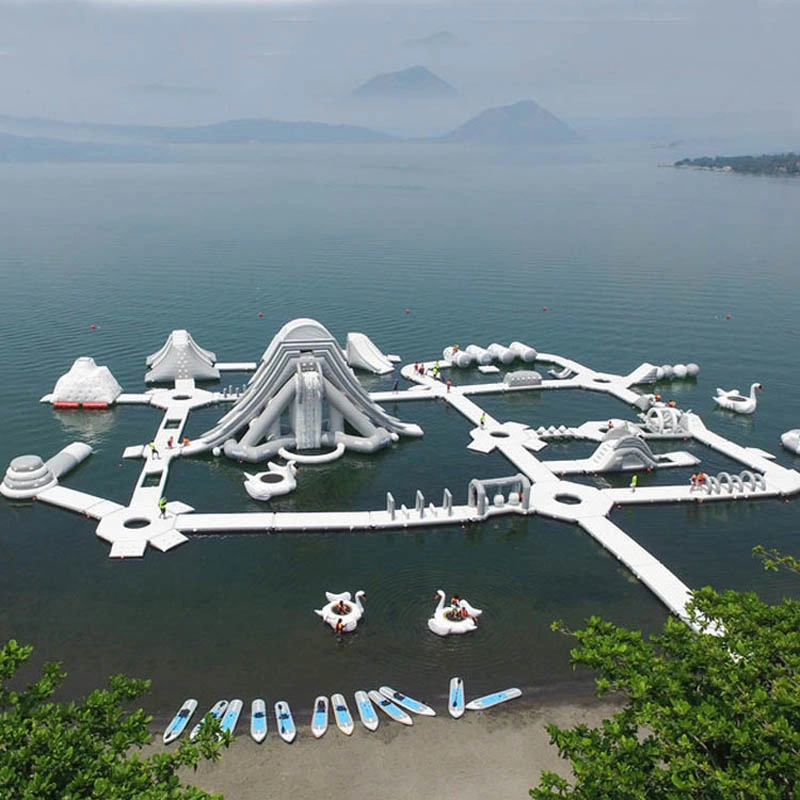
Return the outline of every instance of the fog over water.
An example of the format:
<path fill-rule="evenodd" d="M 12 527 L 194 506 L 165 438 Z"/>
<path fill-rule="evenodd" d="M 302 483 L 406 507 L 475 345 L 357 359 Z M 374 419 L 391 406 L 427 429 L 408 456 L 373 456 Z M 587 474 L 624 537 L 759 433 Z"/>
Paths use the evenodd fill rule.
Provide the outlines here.
<path fill-rule="evenodd" d="M 65 2 L 5 3 L 0 6 L 0 114 L 123 123 L 196 124 L 244 116 L 357 123 L 397 133 L 424 135 L 451 127 L 484 108 L 530 98 L 577 127 L 607 131 L 609 120 L 650 117 L 692 122 L 694 132 L 786 130 L 800 126 L 796 32 L 800 26 L 800 9 L 796 3 L 701 0 L 697 2 L 458 2 L 255 2 L 219 5 L 209 2 Z M 407 105 L 355 104 L 349 97 L 352 90 L 378 73 L 401 69 L 421 63 L 458 89 L 458 100 Z"/>

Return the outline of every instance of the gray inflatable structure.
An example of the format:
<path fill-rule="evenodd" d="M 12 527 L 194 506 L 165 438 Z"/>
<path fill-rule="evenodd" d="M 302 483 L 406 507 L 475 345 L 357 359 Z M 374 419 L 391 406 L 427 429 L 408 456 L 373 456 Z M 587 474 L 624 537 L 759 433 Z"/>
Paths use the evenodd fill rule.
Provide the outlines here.
<path fill-rule="evenodd" d="M 30 499 L 36 497 L 39 493 L 58 485 L 58 479 L 78 465 L 92 453 L 92 448 L 87 444 L 74 441 L 45 463 L 39 455 L 22 455 L 12 460 L 0 485 L 0 494 L 12 499 Z"/>
<path fill-rule="evenodd" d="M 185 453 L 213 450 L 235 460 L 256 463 L 262 462 L 278 454 L 290 453 L 327 448 L 372 454 L 402 436 L 421 436 L 423 432 L 418 425 L 405 423 L 390 415 L 369 397 L 350 368 L 336 339 L 317 321 L 300 318 L 287 323 L 273 338 L 241 397 L 213 428 L 207 431 L 185 448 Z M 355 433 L 348 433 L 345 428 L 346 423 Z"/>
<path fill-rule="evenodd" d="M 608 431 L 603 441 L 590 458 L 594 470 L 599 472 L 622 471 L 636 469 L 652 469 L 658 467 L 663 461 L 651 449 L 643 439 L 630 433 L 624 429 L 615 428 Z"/>
<path fill-rule="evenodd" d="M 180 379 L 217 380 L 221 377 L 219 371 L 215 366 L 216 354 L 199 347 L 187 330 L 180 329 L 172 331 L 161 349 L 147 357 L 146 364 L 150 368 L 145 377 L 145 382 L 168 382 Z"/>

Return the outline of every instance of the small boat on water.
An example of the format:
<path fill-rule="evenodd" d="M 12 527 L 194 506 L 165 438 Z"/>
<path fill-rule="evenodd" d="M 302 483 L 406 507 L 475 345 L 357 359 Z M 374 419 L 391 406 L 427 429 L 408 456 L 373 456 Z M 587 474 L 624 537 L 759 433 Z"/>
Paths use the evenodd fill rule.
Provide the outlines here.
<path fill-rule="evenodd" d="M 221 724 L 221 728 L 223 732 L 227 732 L 233 735 L 243 706 L 243 701 L 240 699 L 235 699 L 230 702 L 222 719 Z"/>
<path fill-rule="evenodd" d="M 428 705 L 405 695 L 398 691 L 388 686 L 380 686 L 379 692 L 399 706 L 407 710 L 420 715 L 431 716 L 435 716 L 435 711 Z"/>
<path fill-rule="evenodd" d="M 464 707 L 469 710 L 483 710 L 519 697 L 523 694 L 519 688 L 511 688 L 489 694 L 471 701 Z"/>
<path fill-rule="evenodd" d="M 400 723 L 407 725 L 412 725 L 413 721 L 407 713 L 393 703 L 387 698 L 375 690 L 370 690 L 368 694 L 370 699 L 383 711 L 392 719 Z"/>
<path fill-rule="evenodd" d="M 354 722 L 345 698 L 341 693 L 332 694 L 331 702 L 337 727 L 346 735 L 352 735 L 354 728 Z"/>
<path fill-rule="evenodd" d="M 315 738 L 321 738 L 326 732 L 328 728 L 329 718 L 329 702 L 327 696 L 318 696 L 315 700 L 311 727 L 312 733 Z"/>
<path fill-rule="evenodd" d="M 279 735 L 285 742 L 289 743 L 293 742 L 296 736 L 296 728 L 289 705 L 286 701 L 277 701 L 274 706 L 277 726 Z"/>
<path fill-rule="evenodd" d="M 168 744 L 176 739 L 181 735 L 195 711 L 198 705 L 198 700 L 191 698 L 185 701 L 164 732 L 163 739 L 164 744 Z"/>
<path fill-rule="evenodd" d="M 451 716 L 455 718 L 460 718 L 464 713 L 465 706 L 464 691 L 464 686 L 463 679 L 459 677 L 454 677 L 450 679 L 449 691 L 448 710 Z"/>
<path fill-rule="evenodd" d="M 263 742 L 266 737 L 268 729 L 268 725 L 265 700 L 258 698 L 252 701 L 251 706 L 251 719 L 250 732 L 252 739 L 258 743 Z"/>
<path fill-rule="evenodd" d="M 226 711 L 228 704 L 228 700 L 220 700 L 208 711 L 206 716 L 209 714 L 215 719 L 219 720 Z M 192 730 L 190 734 L 190 739 L 192 740 L 196 738 L 200 730 L 203 720 L 201 720 Z"/>
<path fill-rule="evenodd" d="M 379 725 L 379 720 L 372 703 L 367 693 L 361 689 L 355 692 L 355 698 L 360 718 L 363 725 L 370 731 L 375 731 Z"/>

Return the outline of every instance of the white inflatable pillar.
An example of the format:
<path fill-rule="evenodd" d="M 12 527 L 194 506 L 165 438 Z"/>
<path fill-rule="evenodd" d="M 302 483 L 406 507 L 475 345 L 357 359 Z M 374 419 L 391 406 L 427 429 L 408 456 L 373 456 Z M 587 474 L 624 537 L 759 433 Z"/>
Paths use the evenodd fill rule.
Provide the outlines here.
<path fill-rule="evenodd" d="M 493 357 L 489 351 L 475 344 L 471 344 L 467 346 L 465 353 L 466 352 L 472 356 L 473 356 L 479 365 L 488 365 L 492 363 Z"/>
<path fill-rule="evenodd" d="M 516 341 L 510 342 L 510 344 L 508 349 L 514 353 L 518 358 L 527 363 L 532 363 L 536 360 L 537 354 L 535 349 L 523 343 Z"/>
<path fill-rule="evenodd" d="M 515 357 L 515 353 L 508 348 L 498 343 L 492 343 L 487 348 L 488 352 L 492 354 L 495 359 L 506 365 L 508 365 L 512 363 Z"/>

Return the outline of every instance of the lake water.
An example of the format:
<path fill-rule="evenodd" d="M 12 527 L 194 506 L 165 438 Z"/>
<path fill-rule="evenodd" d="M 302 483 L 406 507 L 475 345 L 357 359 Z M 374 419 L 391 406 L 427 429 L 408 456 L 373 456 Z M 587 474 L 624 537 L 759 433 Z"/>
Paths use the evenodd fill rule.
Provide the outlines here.
<path fill-rule="evenodd" d="M 359 330 L 406 361 L 437 357 L 446 345 L 519 340 L 611 372 L 626 373 L 642 362 L 701 364 L 699 380 L 661 386 L 661 393 L 700 413 L 710 428 L 740 443 L 773 451 L 782 464 L 800 466 L 777 446 L 781 432 L 800 425 L 797 379 L 800 181 L 657 168 L 664 151 L 581 148 L 514 156 L 490 149 L 413 145 L 346 147 L 268 147 L 160 165 L 0 165 L 0 346 L 7 376 L 0 400 L 0 469 L 22 452 L 49 457 L 73 439 L 88 441 L 96 453 L 64 483 L 126 503 L 141 465 L 120 459 L 124 446 L 149 441 L 161 417 L 156 410 L 132 406 L 98 414 L 59 413 L 37 402 L 81 354 L 107 365 L 127 391 L 142 390 L 146 356 L 159 348 L 172 328 L 184 328 L 222 360 L 257 360 L 279 327 L 296 316 L 318 318 L 343 344 L 348 331 Z M 654 596 L 577 528 L 539 518 L 505 519 L 471 527 L 380 533 L 207 536 L 164 555 L 150 549 L 143 560 L 112 561 L 91 520 L 40 504 L 0 502 L 0 637 L 34 643 L 37 660 L 64 659 L 73 695 L 120 671 L 154 679 L 146 707 L 160 717 L 192 694 L 208 705 L 221 696 L 285 698 L 299 709 L 310 709 L 314 695 L 387 684 L 439 703 L 452 674 L 464 676 L 470 694 L 516 684 L 534 699 L 570 686 L 569 642 L 548 629 L 556 617 L 576 626 L 592 613 L 653 632 L 667 613 Z M 329 466 L 302 469 L 299 491 L 274 504 L 287 509 L 380 509 L 388 491 L 410 506 L 417 488 L 437 502 L 446 486 L 463 503 L 469 479 L 515 472 L 501 456 L 470 452 L 467 421 L 441 404 L 412 403 L 388 409 L 425 429 L 424 440 L 405 440 L 371 458 L 350 455 Z M 797 591 L 796 577 L 766 575 L 749 552 L 758 543 L 797 553 L 797 503 L 769 501 L 614 511 L 612 518 L 690 585 L 756 590 L 772 600 Z M 236 463 L 200 457 L 173 465 L 166 493 L 201 510 L 262 510 L 246 496 Z M 584 392 L 486 398 L 491 415 L 536 426 L 633 415 L 624 405 Z M 486 610 L 475 635 L 439 639 L 425 627 L 439 587 Z M 324 591 L 367 590 L 366 615 L 355 634 L 339 641 L 311 611 L 324 603 Z M 755 380 L 765 384 L 755 416 L 742 419 L 714 409 L 714 387 L 747 387 Z M 191 416 L 187 435 L 200 434 L 223 412 L 208 408 Z M 584 455 L 585 444 L 548 447 L 548 459 Z M 693 445 L 711 473 L 726 466 L 721 457 Z M 640 478 L 640 483 L 689 479 L 679 470 Z M 390 388 L 393 379 L 368 377 L 368 388 Z"/>

